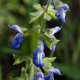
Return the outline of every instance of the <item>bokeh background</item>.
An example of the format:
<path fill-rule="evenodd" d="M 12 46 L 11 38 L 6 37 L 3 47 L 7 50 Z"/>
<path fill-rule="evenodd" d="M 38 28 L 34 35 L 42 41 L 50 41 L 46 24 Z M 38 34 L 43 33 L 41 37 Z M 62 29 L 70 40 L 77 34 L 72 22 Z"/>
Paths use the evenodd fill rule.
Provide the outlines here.
<path fill-rule="evenodd" d="M 14 61 L 13 54 L 15 54 L 20 55 L 18 54 L 26 55 L 24 54 L 31 56 L 32 54 L 35 50 L 35 46 L 37 38 L 37 34 L 31 35 L 33 36 L 28 36 L 24 38 L 24 42 L 21 44 L 20 48 L 16 50 L 12 50 L 12 41 L 17 32 L 12 29 L 10 29 L 8 25 L 12 25 L 16 24 L 20 26 L 21 27 L 32 28 L 33 26 L 33 24 L 29 24 L 30 18 L 29 12 L 35 12 L 35 8 L 34 10 L 33 5 L 35 3 L 39 3 L 43 6 L 45 4 L 46 0 L 0 0 L 0 80 L 9 80 L 9 76 L 11 76 L 17 78 L 19 80 L 23 80 L 20 77 L 21 71 L 21 67 L 24 66 L 24 63 L 22 63 L 18 65 L 13 65 Z M 55 34 L 55 35 L 57 39 L 60 39 L 60 42 L 57 44 L 56 49 L 53 56 L 56 56 L 57 58 L 53 64 L 53 66 L 54 66 L 61 70 L 61 71 L 63 75 L 59 76 L 53 76 L 57 79 L 55 80 L 80 80 L 80 0 L 62 0 L 63 2 L 68 4 L 70 8 L 70 11 L 67 12 L 66 21 L 66 23 L 63 23 L 63 24 L 58 21 L 52 19 L 51 21 L 47 22 L 46 21 L 46 25 L 49 29 L 50 28 L 57 26 L 62 26 L 62 30 Z M 51 52 L 49 49 L 45 48 L 45 50 L 46 56 L 50 56 Z"/>

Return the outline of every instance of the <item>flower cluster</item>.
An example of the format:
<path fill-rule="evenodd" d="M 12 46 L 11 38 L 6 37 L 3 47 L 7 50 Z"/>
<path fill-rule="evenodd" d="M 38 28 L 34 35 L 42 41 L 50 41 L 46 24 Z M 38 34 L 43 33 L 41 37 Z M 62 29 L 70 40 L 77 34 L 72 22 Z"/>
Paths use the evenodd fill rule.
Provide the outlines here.
<path fill-rule="evenodd" d="M 66 13 L 65 10 L 69 10 L 69 6 L 66 4 L 64 4 L 58 5 L 58 10 L 56 8 L 54 4 L 53 0 L 51 0 L 50 5 L 52 5 L 54 10 L 57 10 L 56 14 L 55 15 L 59 20 L 61 23 L 65 23 L 66 22 L 65 15 L 66 17 Z M 47 2 L 45 4 L 46 6 L 49 0 L 47 0 Z"/>
<path fill-rule="evenodd" d="M 44 74 L 42 72 L 38 72 L 34 78 L 31 80 L 54 80 L 54 74 L 61 75 L 61 74 L 60 70 L 56 68 L 51 68 L 53 69 L 48 70 L 48 74 L 44 79 Z"/>
<path fill-rule="evenodd" d="M 34 32 L 37 32 L 39 40 L 36 42 L 38 43 L 37 46 L 37 50 L 33 52 L 33 57 L 31 56 L 22 58 L 24 57 L 21 57 L 20 59 L 20 57 L 16 60 L 18 61 L 15 61 L 15 64 L 18 64 L 24 61 L 28 62 L 26 61 L 31 60 L 28 63 L 31 61 L 31 65 L 29 64 L 30 66 L 33 65 L 32 67 L 35 66 L 35 68 L 39 69 L 37 68 L 41 67 L 48 73 L 45 78 L 44 75 L 41 71 L 42 70 L 37 71 L 37 72 L 34 78 L 33 77 L 30 79 L 35 80 L 54 80 L 54 74 L 61 75 L 61 73 L 59 69 L 55 68 L 53 68 L 53 65 L 52 67 L 51 62 L 55 60 L 55 57 L 51 57 L 49 58 L 45 57 L 44 48 L 44 46 L 48 48 L 54 52 L 56 47 L 57 42 L 59 42 L 54 35 L 56 33 L 62 29 L 58 26 L 54 27 L 56 28 L 48 29 L 43 29 L 46 19 L 47 20 L 49 21 L 51 19 L 51 15 L 50 17 L 49 13 L 52 15 L 53 14 L 53 15 L 55 14 L 55 16 L 61 23 L 65 23 L 66 21 L 65 17 L 66 15 L 66 11 L 64 10 L 69 10 L 69 6 L 66 4 L 60 4 L 60 5 L 58 4 L 56 8 L 54 1 L 55 0 L 47 0 L 44 7 L 42 8 L 40 4 L 35 5 L 34 7 L 37 11 L 38 9 L 38 11 L 34 13 L 30 13 L 31 17 L 32 17 L 30 23 L 35 21 L 36 20 L 43 14 L 43 16 L 42 25 L 35 25 L 34 24 L 35 28 L 30 30 L 26 28 L 23 29 L 23 30 L 17 25 L 13 25 L 9 28 L 11 28 L 19 32 L 20 33 L 17 33 L 12 42 L 12 49 L 16 49 L 20 47 L 20 43 L 22 43 L 24 39 L 23 38 L 24 35 L 26 34 L 30 34 Z M 24 75 L 24 74 L 24 72 L 25 74 L 27 70 L 23 68 L 22 69 L 23 73 L 22 75 Z M 49 6 L 51 11 L 52 9 L 52 12 L 55 12 L 53 13 L 51 13 L 50 12 L 48 9 Z M 46 69 L 45 70 L 46 66 L 48 66 L 47 68 L 47 72 Z M 24 78 L 26 77 L 22 76 L 22 77 L 26 80 L 28 80 Z M 17 56 L 14 56 L 15 60 L 16 58 L 15 57 Z M 25 31 L 26 33 L 23 32 Z M 33 32 L 31 32 L 32 30 Z M 26 74 L 25 75 L 26 76 Z"/>

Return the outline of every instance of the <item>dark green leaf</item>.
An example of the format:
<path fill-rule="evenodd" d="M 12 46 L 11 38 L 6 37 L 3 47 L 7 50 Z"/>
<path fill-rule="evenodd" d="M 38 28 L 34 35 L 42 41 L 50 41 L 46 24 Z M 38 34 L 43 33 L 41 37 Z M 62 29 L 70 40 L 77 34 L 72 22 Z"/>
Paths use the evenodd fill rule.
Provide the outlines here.
<path fill-rule="evenodd" d="M 14 78 L 10 76 L 10 80 L 17 80 L 15 79 Z"/>

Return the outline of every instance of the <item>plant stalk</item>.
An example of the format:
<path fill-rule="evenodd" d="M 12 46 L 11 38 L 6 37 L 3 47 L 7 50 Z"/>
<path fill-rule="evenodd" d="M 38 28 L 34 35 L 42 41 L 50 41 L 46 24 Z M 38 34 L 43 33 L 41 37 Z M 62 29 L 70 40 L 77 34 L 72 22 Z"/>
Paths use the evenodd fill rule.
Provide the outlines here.
<path fill-rule="evenodd" d="M 40 32 L 40 34 L 41 34 L 45 25 L 46 20 L 43 18 L 42 21 Z M 48 3 L 46 9 L 48 9 L 49 5 L 51 0 L 48 0 Z M 43 16 L 44 18 L 44 15 Z"/>

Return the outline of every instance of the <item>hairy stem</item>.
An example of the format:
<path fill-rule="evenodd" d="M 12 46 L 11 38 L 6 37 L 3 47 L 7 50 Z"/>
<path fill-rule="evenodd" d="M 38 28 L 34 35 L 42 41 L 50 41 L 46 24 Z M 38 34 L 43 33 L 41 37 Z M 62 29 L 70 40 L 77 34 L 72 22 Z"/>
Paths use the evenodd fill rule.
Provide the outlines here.
<path fill-rule="evenodd" d="M 46 20 L 43 18 L 42 21 L 41 25 L 40 34 L 41 34 L 45 25 Z M 48 0 L 48 3 L 46 9 L 48 9 L 49 5 L 51 0 Z M 43 14 L 43 16 L 44 16 L 44 15 Z"/>

